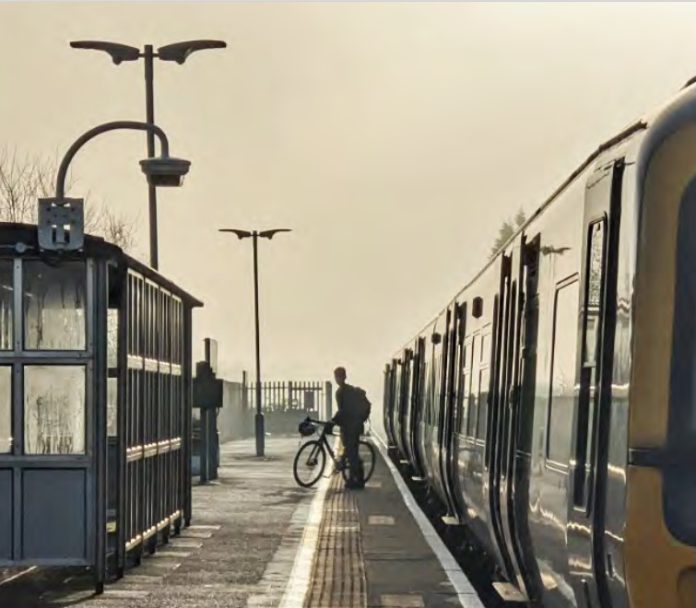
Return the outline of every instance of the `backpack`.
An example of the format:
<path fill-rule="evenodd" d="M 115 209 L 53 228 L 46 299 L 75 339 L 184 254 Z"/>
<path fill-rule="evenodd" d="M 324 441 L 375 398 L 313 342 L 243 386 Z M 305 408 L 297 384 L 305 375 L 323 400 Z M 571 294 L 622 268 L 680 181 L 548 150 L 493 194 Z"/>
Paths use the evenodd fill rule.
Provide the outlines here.
<path fill-rule="evenodd" d="M 369 419 L 371 411 L 371 403 L 368 399 L 365 390 L 359 387 L 353 387 L 354 396 L 353 397 L 353 407 L 358 417 L 359 417 L 362 423 Z"/>

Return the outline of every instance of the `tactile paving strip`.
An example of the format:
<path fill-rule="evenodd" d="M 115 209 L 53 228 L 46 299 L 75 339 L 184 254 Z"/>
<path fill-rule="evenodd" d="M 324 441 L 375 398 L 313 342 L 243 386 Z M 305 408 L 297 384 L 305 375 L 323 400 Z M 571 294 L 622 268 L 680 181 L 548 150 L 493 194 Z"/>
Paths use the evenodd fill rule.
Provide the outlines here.
<path fill-rule="evenodd" d="M 358 507 L 353 492 L 344 490 L 342 476 L 336 475 L 333 479 L 326 498 L 324 516 L 320 529 L 318 545 L 313 567 L 309 591 L 304 604 L 304 608 L 361 608 L 367 606 L 365 568 Z"/>

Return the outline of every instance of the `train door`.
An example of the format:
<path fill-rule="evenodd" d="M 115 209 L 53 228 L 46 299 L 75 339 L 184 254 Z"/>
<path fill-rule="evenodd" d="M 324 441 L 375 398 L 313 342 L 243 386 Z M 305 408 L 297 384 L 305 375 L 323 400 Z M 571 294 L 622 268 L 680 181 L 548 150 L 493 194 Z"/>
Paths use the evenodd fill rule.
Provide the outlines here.
<path fill-rule="evenodd" d="M 451 515 L 452 511 L 450 507 L 451 502 L 448 490 L 446 460 L 447 433 L 449 413 L 448 387 L 449 377 L 451 334 L 452 312 L 449 308 L 446 312 L 442 335 L 441 356 L 439 379 L 438 401 L 437 431 L 435 452 L 437 460 L 434 464 L 437 468 L 438 493 L 447 508 L 447 515 Z"/>
<path fill-rule="evenodd" d="M 522 296 L 518 288 L 522 266 L 520 253 L 516 250 L 509 255 L 502 255 L 498 314 L 495 336 L 495 362 L 493 374 L 492 393 L 485 457 L 489 476 L 489 504 L 492 526 L 497 546 L 509 580 L 519 588 L 518 592 L 511 588 L 508 598 L 520 600 L 528 597 L 522 574 L 523 570 L 519 564 L 514 532 L 507 506 L 508 487 L 510 468 L 510 454 L 514 452 L 515 434 L 512 424 L 514 419 L 513 405 L 516 401 L 515 393 L 518 364 Z"/>
<path fill-rule="evenodd" d="M 421 452 L 418 432 L 423 414 L 424 405 L 425 363 L 425 355 L 426 351 L 425 338 L 418 338 L 416 349 L 414 356 L 413 381 L 413 391 L 411 409 L 412 410 L 410 424 L 410 440 L 412 447 L 415 478 L 424 476 L 423 457 Z"/>
<path fill-rule="evenodd" d="M 581 319 L 578 352 L 578 392 L 575 405 L 568 484 L 568 534 L 569 572 L 579 606 L 586 608 L 607 607 L 611 605 L 607 583 L 607 553 L 604 542 L 604 521 L 608 447 L 616 306 L 616 275 L 623 159 L 597 170 L 588 180 L 585 197 L 581 295 Z"/>
<path fill-rule="evenodd" d="M 395 415 L 394 433 L 401 464 L 408 464 L 405 442 L 405 421 L 407 412 L 409 388 L 409 366 L 410 352 L 408 349 L 403 352 L 399 362 L 400 363 L 399 370 L 399 392 L 397 398 L 397 407 Z"/>
<path fill-rule="evenodd" d="M 387 364 L 385 367 L 384 374 L 383 400 L 382 409 L 382 421 L 388 444 L 392 443 L 389 433 L 390 401 L 391 403 L 391 365 Z"/>
<path fill-rule="evenodd" d="M 398 397 L 398 369 L 397 360 L 393 359 L 389 368 L 388 375 L 388 388 L 389 398 L 387 406 L 385 408 L 385 432 L 387 436 L 388 446 L 389 449 L 396 449 L 396 441 L 394 429 L 394 419 L 396 404 Z"/>
<path fill-rule="evenodd" d="M 443 477 L 443 481 L 447 502 L 447 514 L 444 519 L 445 523 L 458 523 L 459 519 L 457 513 L 455 494 L 453 459 L 456 452 L 455 441 L 456 437 L 457 401 L 457 380 L 459 376 L 460 351 L 458 338 L 461 319 L 461 308 L 456 304 L 449 316 L 452 322 L 448 324 L 447 357 L 447 366 L 445 371 L 444 402 L 444 412 L 441 457 L 441 466 Z"/>
<path fill-rule="evenodd" d="M 528 528 L 529 484 L 532 439 L 533 397 L 531 403 L 528 396 L 533 394 L 535 371 L 535 348 L 537 336 L 538 296 L 537 291 L 539 240 L 535 239 L 529 244 L 522 235 L 519 248 L 511 257 L 509 288 L 504 292 L 506 303 L 501 327 L 506 331 L 501 337 L 500 389 L 498 395 L 498 424 L 493 465 L 497 483 L 500 532 L 513 568 L 514 581 L 518 589 L 511 597 L 534 600 L 540 588 L 539 577 Z"/>

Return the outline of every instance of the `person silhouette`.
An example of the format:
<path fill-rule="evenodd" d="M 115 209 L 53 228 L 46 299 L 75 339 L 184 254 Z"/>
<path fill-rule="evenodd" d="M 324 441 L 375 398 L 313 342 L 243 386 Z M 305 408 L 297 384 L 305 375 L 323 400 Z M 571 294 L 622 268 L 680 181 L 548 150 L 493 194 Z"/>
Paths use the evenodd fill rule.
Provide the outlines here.
<path fill-rule="evenodd" d="M 334 378 L 338 387 L 336 395 L 337 412 L 330 422 L 339 426 L 347 460 L 350 474 L 346 484 L 347 488 L 360 489 L 364 487 L 364 476 L 363 465 L 359 455 L 359 439 L 364 430 L 365 413 L 362 403 L 365 399 L 363 390 L 346 383 L 347 374 L 345 367 L 337 367 L 334 371 Z"/>

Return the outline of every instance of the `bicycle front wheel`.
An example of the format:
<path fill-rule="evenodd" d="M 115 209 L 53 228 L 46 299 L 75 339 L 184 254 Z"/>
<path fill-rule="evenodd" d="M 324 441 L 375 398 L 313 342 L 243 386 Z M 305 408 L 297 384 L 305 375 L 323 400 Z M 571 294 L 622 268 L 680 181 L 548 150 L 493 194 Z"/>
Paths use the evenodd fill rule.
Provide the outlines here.
<path fill-rule="evenodd" d="M 293 470 L 296 482 L 302 487 L 308 488 L 312 486 L 319 480 L 323 473 L 326 462 L 326 455 L 325 450 L 320 441 L 315 440 L 304 443 L 299 449 L 294 461 Z"/>

